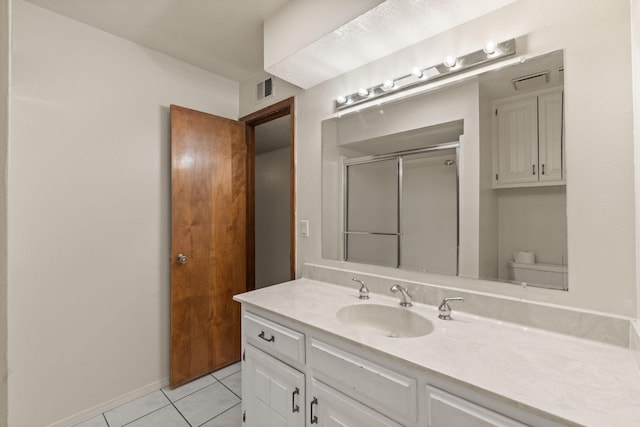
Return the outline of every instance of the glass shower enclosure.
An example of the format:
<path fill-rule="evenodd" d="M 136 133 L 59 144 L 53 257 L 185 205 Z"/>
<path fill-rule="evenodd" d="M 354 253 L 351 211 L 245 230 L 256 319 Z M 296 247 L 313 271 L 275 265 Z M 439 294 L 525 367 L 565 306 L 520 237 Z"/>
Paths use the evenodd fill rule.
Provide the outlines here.
<path fill-rule="evenodd" d="M 344 161 L 344 202 L 343 259 L 347 261 L 396 267 L 445 274 L 456 275 L 458 271 L 458 178 L 457 169 L 459 144 L 456 142 L 391 154 L 350 159 Z"/>

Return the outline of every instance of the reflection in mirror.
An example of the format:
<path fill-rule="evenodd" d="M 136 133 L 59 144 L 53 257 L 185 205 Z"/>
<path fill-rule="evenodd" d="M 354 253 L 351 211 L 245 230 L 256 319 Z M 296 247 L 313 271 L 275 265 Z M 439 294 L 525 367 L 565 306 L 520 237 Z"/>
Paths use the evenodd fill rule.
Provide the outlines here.
<path fill-rule="evenodd" d="M 448 87 L 323 122 L 323 257 L 327 258 L 480 279 L 496 280 L 555 289 L 567 289 L 566 158 L 564 148 L 563 105 L 563 52 L 558 51 L 525 62 L 484 73 Z"/>

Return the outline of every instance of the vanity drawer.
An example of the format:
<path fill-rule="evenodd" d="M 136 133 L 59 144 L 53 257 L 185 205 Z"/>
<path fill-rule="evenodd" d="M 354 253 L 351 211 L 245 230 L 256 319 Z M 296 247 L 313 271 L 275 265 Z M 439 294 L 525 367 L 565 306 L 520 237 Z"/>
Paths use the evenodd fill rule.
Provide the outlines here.
<path fill-rule="evenodd" d="M 313 376 L 383 414 L 404 424 L 414 424 L 417 419 L 417 384 L 416 380 L 396 372 L 353 354 L 312 338 L 311 345 L 310 363 L 313 370 Z"/>
<path fill-rule="evenodd" d="M 303 334 L 284 326 L 251 313 L 245 311 L 243 327 L 246 340 L 257 347 L 275 356 L 280 358 L 284 357 L 301 363 L 305 363 L 305 346 Z"/>
<path fill-rule="evenodd" d="M 528 427 L 528 426 L 491 410 L 433 387 L 427 386 L 428 406 L 428 427 L 435 427 L 449 425 L 472 427 Z"/>

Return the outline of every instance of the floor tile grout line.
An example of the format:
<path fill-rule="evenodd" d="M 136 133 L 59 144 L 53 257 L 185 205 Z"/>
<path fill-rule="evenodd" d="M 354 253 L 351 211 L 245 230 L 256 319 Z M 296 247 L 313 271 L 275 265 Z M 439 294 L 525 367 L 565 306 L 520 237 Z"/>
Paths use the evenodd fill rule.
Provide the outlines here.
<path fill-rule="evenodd" d="M 161 410 L 165 408 L 171 404 L 170 400 L 169 403 L 163 406 L 145 414 L 146 415 L 141 416 L 122 425 L 122 427 L 124 427 L 145 417 Z"/>
<path fill-rule="evenodd" d="M 226 377 L 218 378 L 213 375 L 215 374 L 211 374 L 216 380 L 221 382 L 222 380 L 227 378 L 240 372 L 242 371 L 240 370 L 237 371 L 225 376 Z"/>
<path fill-rule="evenodd" d="M 193 427 L 192 425 L 182 412 L 178 409 L 174 402 L 169 399 L 170 403 L 185 421 L 189 427 Z M 190 395 L 196 393 L 194 392 L 184 397 L 186 397 Z M 162 390 L 161 390 L 165 395 L 166 397 L 166 393 Z M 200 391 L 204 389 L 204 388 L 201 389 L 197 391 Z M 180 400 L 182 399 L 177 399 Z"/>
<path fill-rule="evenodd" d="M 240 368 L 239 370 L 231 373 L 220 379 L 219 379 L 212 373 L 207 374 L 214 378 L 214 382 L 198 389 L 174 401 L 168 396 L 162 388 L 159 389 L 164 396 L 168 400 L 169 404 L 163 406 L 146 414 L 124 424 L 123 427 L 132 423 L 146 416 L 165 408 L 170 405 L 174 407 L 190 427 L 192 427 L 191 423 L 186 418 L 176 406 L 175 403 L 185 398 L 201 391 L 217 382 L 221 384 L 234 395 L 240 399 L 239 403 L 226 410 L 207 421 L 205 423 L 210 421 L 238 405 L 242 403 L 242 396 L 236 393 L 221 381 L 242 371 Z M 106 412 L 102 412 L 101 414 L 107 426 L 107 427 L 111 427 L 106 416 Z"/>
<path fill-rule="evenodd" d="M 179 398 L 174 401 L 165 393 L 163 389 L 160 389 L 168 400 L 172 403 L 177 402 L 183 399 L 201 391 L 210 386 L 220 381 L 214 377 L 214 382 L 210 384 L 208 384 L 194 391 Z M 210 374 L 209 374 L 209 375 L 213 376 Z"/>
<path fill-rule="evenodd" d="M 240 396 L 234 392 L 231 388 L 226 385 L 221 381 L 219 381 L 220 383 L 221 384 L 234 395 L 239 398 L 242 399 L 241 394 Z"/>
<path fill-rule="evenodd" d="M 222 412 L 218 414 L 212 418 L 199 425 L 198 427 L 202 427 L 203 425 L 208 423 L 213 420 L 219 417 L 225 413 L 242 404 L 242 401 L 241 401 L 229 408 Z"/>

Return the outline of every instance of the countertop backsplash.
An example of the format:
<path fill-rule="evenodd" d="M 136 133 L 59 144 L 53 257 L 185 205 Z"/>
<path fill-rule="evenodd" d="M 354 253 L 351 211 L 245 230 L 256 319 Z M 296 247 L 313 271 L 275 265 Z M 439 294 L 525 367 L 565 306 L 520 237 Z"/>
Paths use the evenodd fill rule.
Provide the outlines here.
<path fill-rule="evenodd" d="M 557 305 L 528 301 L 520 299 L 414 281 L 399 280 L 392 277 L 362 272 L 354 269 L 352 263 L 349 269 L 343 269 L 312 263 L 305 263 L 303 269 L 303 277 L 353 288 L 357 293 L 357 285 L 351 279 L 355 277 L 364 280 L 372 293 L 391 295 L 389 288 L 394 282 L 407 287 L 415 302 L 438 306 L 444 297 L 462 296 L 466 301 L 452 305 L 453 310 L 521 325 L 633 349 L 632 345 L 636 345 L 636 362 L 640 367 L 640 339 L 638 331 L 640 326 L 633 327 L 629 318 L 601 313 L 574 309 Z"/>

